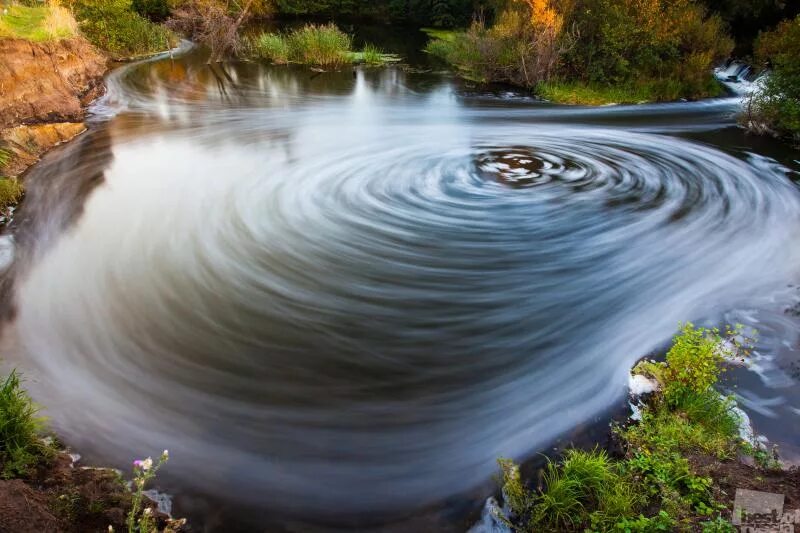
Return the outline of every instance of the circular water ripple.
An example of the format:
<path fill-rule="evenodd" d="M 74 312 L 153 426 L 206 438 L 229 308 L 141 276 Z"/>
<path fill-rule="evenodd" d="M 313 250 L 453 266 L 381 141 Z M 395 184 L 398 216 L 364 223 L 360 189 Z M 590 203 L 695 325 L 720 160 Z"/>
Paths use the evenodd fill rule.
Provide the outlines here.
<path fill-rule="evenodd" d="M 69 438 L 122 459 L 169 447 L 171 473 L 189 488 L 212 491 L 236 488 L 236 499 L 305 516 L 400 511 L 463 492 L 491 477 L 498 456 L 523 457 L 603 409 L 623 392 L 628 365 L 670 336 L 678 322 L 730 305 L 781 284 L 795 271 L 798 195 L 778 165 L 754 157 L 745 162 L 707 146 L 667 136 L 590 127 L 505 123 L 427 100 L 359 115 L 346 100 L 289 112 L 257 107 L 225 120 L 211 109 L 178 124 L 150 119 L 146 134 L 125 135 L 124 117 L 118 117 L 112 162 L 76 224 L 40 257 L 19 288 L 17 330 L 30 358 L 40 366 L 42 394 L 57 397 L 52 416 Z M 88 171 L 76 163 L 75 177 Z"/>

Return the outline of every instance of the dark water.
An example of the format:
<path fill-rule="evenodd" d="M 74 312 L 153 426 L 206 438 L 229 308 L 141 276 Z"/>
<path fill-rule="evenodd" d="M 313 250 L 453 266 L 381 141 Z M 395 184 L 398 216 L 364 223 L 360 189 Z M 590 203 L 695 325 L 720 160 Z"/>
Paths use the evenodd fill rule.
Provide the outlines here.
<path fill-rule="evenodd" d="M 199 51 L 116 70 L 87 135 L 54 152 L 28 175 L 29 195 L 15 226 L 14 322 L 5 332 L 5 349 L 36 379 L 30 384 L 66 440 L 94 458 L 123 465 L 133 458 L 171 449 L 165 486 L 190 502 L 207 494 L 246 507 L 253 517 L 278 517 L 291 523 L 374 524 L 411 516 L 425 506 L 463 506 L 463 494 L 484 497 L 499 456 L 526 458 L 624 398 L 628 369 L 636 359 L 664 345 L 681 321 L 742 322 L 761 331 L 755 368 L 736 372 L 730 384 L 746 401 L 756 426 L 797 458 L 800 421 L 797 318 L 784 311 L 800 300 L 800 195 L 795 185 L 800 155 L 771 140 L 749 138 L 733 125 L 738 99 L 591 109 L 555 106 L 498 90 L 490 93 L 461 85 L 446 75 L 394 68 L 315 73 L 303 68 L 234 63 L 209 67 Z"/>

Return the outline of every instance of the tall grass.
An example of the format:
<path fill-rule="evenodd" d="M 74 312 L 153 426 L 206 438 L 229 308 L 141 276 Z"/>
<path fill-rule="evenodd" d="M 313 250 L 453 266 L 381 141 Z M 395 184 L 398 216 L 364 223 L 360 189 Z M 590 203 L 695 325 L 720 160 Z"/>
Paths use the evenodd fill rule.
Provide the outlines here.
<path fill-rule="evenodd" d="M 12 371 L 0 385 L 0 460 L 3 464 L 0 473 L 4 479 L 28 474 L 31 468 L 48 455 L 49 448 L 39 439 L 39 433 L 43 429 L 44 419 L 38 415 L 38 408 L 22 388 L 20 378 L 16 371 Z"/>
<path fill-rule="evenodd" d="M 0 177 L 0 215 L 5 215 L 11 207 L 15 206 L 22 197 L 23 193 L 22 185 L 14 178 L 10 178 Z"/>
<path fill-rule="evenodd" d="M 46 5 L 33 7 L 20 5 L 12 5 L 7 15 L 0 16 L 0 36 L 25 39 L 36 42 L 44 42 L 69 38 L 77 34 L 77 24 L 71 12 L 54 0 L 50 0 Z"/>
<path fill-rule="evenodd" d="M 309 24 L 288 33 L 264 33 L 251 40 L 250 47 L 252 55 L 279 64 L 284 64 L 290 62 L 323 67 L 333 68 L 340 67 L 350 62 L 348 55 L 352 46 L 352 38 L 332 24 L 320 25 Z"/>

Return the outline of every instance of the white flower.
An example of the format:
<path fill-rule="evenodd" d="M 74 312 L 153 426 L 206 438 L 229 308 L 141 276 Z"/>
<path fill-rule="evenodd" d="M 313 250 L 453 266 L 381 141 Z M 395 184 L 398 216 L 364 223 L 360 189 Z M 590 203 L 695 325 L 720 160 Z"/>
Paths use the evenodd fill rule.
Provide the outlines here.
<path fill-rule="evenodd" d="M 152 510 L 150 507 L 146 507 L 143 512 L 144 514 L 149 516 L 152 512 Z"/>
<path fill-rule="evenodd" d="M 169 455 L 169 453 L 167 449 L 165 449 L 162 454 L 162 456 L 165 460 L 168 459 Z"/>
<path fill-rule="evenodd" d="M 141 462 L 141 467 L 143 471 L 149 471 L 152 467 L 153 463 L 152 458 L 149 457 L 142 461 Z"/>
<path fill-rule="evenodd" d="M 109 525 L 108 528 L 108 532 L 110 533 L 114 533 L 114 530 L 113 526 Z"/>

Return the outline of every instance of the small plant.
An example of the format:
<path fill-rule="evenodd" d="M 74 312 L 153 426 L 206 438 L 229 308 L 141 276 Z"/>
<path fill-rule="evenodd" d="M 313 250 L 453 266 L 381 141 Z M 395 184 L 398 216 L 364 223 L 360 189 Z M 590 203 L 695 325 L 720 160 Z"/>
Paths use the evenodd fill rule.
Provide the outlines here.
<path fill-rule="evenodd" d="M 727 340 L 723 340 L 718 329 L 695 328 L 691 322 L 681 325 L 680 333 L 674 337 L 672 346 L 666 356 L 666 363 L 664 395 L 668 403 L 676 406 L 686 394 L 705 394 L 718 380 L 725 361 L 739 352 L 742 344 L 736 340 L 741 333 L 741 327 L 726 331 Z"/>
<path fill-rule="evenodd" d="M 721 516 L 717 516 L 716 519 L 702 523 L 702 533 L 735 533 L 738 531 L 735 526 Z"/>
<path fill-rule="evenodd" d="M 49 459 L 52 455 L 52 451 L 40 438 L 40 433 L 44 426 L 44 418 L 38 415 L 39 409 L 21 387 L 21 380 L 16 371 L 12 370 L 0 387 L 0 460 L 2 460 L 2 469 L 0 473 L 4 479 L 28 475 L 33 467 L 41 461 Z"/>
<path fill-rule="evenodd" d="M 384 58 L 384 54 L 382 50 L 374 45 L 370 44 L 366 44 L 363 48 L 362 53 L 363 61 L 368 65 L 381 65 L 385 62 Z"/>
<path fill-rule="evenodd" d="M 154 519 L 151 507 L 146 507 L 142 510 L 143 502 L 145 497 L 144 492 L 146 484 L 155 477 L 158 470 L 161 466 L 167 462 L 169 457 L 168 450 L 164 450 L 157 462 L 154 462 L 151 457 L 141 460 L 134 461 L 133 466 L 132 495 L 132 507 L 127 518 L 128 533 L 150 533 L 154 527 Z"/>
<path fill-rule="evenodd" d="M 250 41 L 250 46 L 251 54 L 257 58 L 265 60 L 275 64 L 287 64 L 290 60 L 290 50 L 287 40 L 283 35 L 275 33 L 264 33 Z"/>

